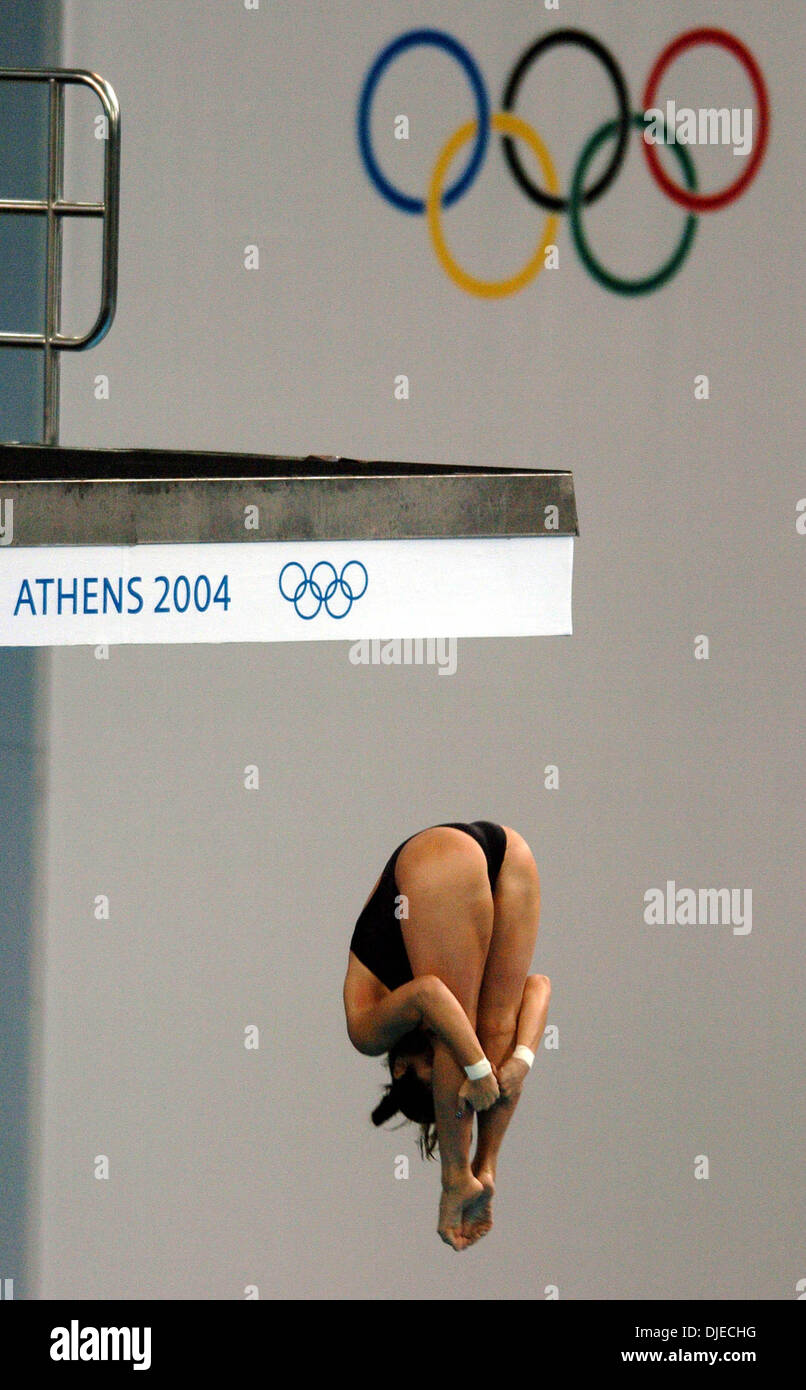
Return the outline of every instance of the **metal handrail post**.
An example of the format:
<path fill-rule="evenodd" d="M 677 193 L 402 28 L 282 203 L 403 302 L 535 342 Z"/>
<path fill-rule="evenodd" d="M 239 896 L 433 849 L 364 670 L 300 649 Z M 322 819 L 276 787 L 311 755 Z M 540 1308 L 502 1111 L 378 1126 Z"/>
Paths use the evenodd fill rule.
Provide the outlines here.
<path fill-rule="evenodd" d="M 120 113 L 117 98 L 110 84 L 96 74 L 78 69 L 0 69 L 0 82 L 46 82 L 49 88 L 47 197 L 43 199 L 0 199 L 0 213 L 45 216 L 47 221 L 45 333 L 0 332 L 0 347 L 34 348 L 44 352 L 43 443 L 58 444 L 59 412 L 60 351 L 83 350 L 99 343 L 113 323 L 117 300 L 120 164 Z M 63 198 L 64 156 L 64 88 L 69 83 L 89 86 L 100 99 L 106 121 L 103 197 L 101 203 L 75 202 Z M 60 331 L 62 276 L 62 219 L 67 216 L 93 217 L 102 219 L 101 305 L 93 326 L 85 334 L 63 335 Z"/>

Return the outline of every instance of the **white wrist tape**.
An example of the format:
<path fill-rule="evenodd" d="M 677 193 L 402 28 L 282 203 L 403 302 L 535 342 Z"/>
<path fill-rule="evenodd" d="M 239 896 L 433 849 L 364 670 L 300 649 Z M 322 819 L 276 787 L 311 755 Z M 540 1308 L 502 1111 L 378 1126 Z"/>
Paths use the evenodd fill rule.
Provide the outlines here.
<path fill-rule="evenodd" d="M 518 1058 L 524 1061 L 531 1070 L 536 1055 L 526 1045 L 518 1044 L 513 1051 L 513 1057 Z"/>
<path fill-rule="evenodd" d="M 474 1081 L 482 1078 L 488 1075 L 492 1072 L 492 1065 L 485 1056 L 478 1062 L 469 1066 L 465 1066 L 464 1070 L 469 1080 Z"/>

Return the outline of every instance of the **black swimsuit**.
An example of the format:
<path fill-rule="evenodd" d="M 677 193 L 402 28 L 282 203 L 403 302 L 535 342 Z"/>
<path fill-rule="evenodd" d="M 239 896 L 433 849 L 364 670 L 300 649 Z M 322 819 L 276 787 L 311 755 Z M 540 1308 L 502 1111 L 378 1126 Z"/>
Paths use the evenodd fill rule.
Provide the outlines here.
<path fill-rule="evenodd" d="M 391 991 L 413 978 L 399 920 L 395 913 L 399 894 L 395 874 L 397 856 L 413 835 L 397 847 L 385 866 L 376 888 L 358 918 L 350 944 L 351 952 Z M 484 851 L 491 890 L 494 890 L 506 848 L 506 833 L 502 826 L 488 821 L 478 821 L 471 823 L 445 823 L 450 827 L 463 831 L 475 839 Z"/>

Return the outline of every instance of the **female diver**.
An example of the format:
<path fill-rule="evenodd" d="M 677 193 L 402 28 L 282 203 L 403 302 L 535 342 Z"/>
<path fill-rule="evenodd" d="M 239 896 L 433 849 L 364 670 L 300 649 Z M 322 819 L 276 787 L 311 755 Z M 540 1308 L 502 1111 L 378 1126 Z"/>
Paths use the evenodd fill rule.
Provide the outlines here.
<path fill-rule="evenodd" d="M 359 1052 L 373 1057 L 387 1051 L 392 1080 L 372 1117 L 377 1125 L 398 1112 L 421 1125 L 421 1151 L 430 1158 L 438 1144 L 442 1174 L 438 1234 L 457 1251 L 467 1248 L 491 1230 L 497 1156 L 545 1027 L 551 986 L 546 976 L 528 974 L 538 930 L 540 891 L 537 867 L 527 844 L 518 831 L 486 821 L 433 826 L 406 839 L 390 857 L 355 925 L 343 989 L 348 1036 Z M 473 1111 L 478 1112 L 476 1150 L 471 1162 Z"/>

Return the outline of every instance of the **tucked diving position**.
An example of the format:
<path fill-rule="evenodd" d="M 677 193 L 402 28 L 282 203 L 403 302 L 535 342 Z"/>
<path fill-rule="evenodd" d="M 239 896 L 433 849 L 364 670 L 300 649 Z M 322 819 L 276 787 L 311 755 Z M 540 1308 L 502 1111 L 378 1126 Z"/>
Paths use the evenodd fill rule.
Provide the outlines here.
<path fill-rule="evenodd" d="M 392 853 L 357 920 L 350 945 L 343 997 L 349 1038 L 358 1051 L 371 1057 L 387 1053 L 391 1079 L 371 1118 L 377 1126 L 398 1113 L 419 1124 L 422 1155 L 440 1154 L 442 1184 L 437 1233 L 457 1251 L 469 1247 L 490 1231 L 498 1154 L 545 1029 L 551 987 L 546 975 L 529 974 L 538 931 L 541 888 L 535 860 L 524 838 L 514 829 L 486 821 L 437 825 L 410 836 Z M 475 1111 L 477 1115 L 476 1145 L 471 1158 Z"/>

